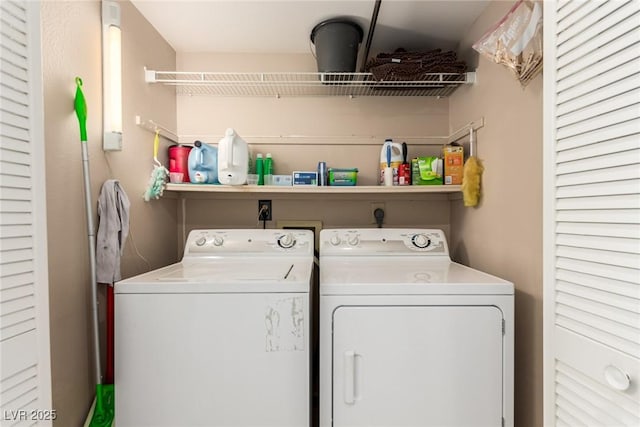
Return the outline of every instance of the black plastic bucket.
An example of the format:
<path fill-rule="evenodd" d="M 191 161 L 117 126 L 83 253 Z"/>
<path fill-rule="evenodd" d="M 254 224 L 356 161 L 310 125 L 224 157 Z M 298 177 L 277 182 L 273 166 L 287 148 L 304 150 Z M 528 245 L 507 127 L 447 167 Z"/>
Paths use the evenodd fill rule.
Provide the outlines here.
<path fill-rule="evenodd" d="M 363 37 L 363 30 L 358 24 L 348 19 L 340 18 L 336 18 L 321 22 L 314 27 L 311 33 L 310 37 L 315 46 L 318 72 L 328 73 L 332 72 L 345 73 L 355 72 L 359 45 Z"/>

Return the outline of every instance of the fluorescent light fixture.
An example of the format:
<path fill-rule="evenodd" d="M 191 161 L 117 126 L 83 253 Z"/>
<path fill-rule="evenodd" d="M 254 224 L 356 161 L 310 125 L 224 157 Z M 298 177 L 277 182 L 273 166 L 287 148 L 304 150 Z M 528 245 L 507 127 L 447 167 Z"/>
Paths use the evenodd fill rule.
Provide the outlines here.
<path fill-rule="evenodd" d="M 113 151 L 122 150 L 122 65 L 120 15 L 120 6 L 117 1 L 102 0 L 102 46 L 103 68 L 103 129 L 104 133 L 103 146 L 103 151 Z"/>

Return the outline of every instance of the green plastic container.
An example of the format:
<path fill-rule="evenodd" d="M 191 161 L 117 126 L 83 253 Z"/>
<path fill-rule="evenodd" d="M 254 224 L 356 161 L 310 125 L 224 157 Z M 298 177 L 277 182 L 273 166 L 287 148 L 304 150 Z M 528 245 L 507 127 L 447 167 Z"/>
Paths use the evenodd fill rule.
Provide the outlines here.
<path fill-rule="evenodd" d="M 358 168 L 346 168 L 342 169 L 338 168 L 328 168 L 328 186 L 353 186 L 357 185 L 357 178 Z"/>
<path fill-rule="evenodd" d="M 412 185 L 443 185 L 443 179 L 440 164 L 440 158 L 433 156 L 435 157 L 419 157 L 412 159 Z"/>

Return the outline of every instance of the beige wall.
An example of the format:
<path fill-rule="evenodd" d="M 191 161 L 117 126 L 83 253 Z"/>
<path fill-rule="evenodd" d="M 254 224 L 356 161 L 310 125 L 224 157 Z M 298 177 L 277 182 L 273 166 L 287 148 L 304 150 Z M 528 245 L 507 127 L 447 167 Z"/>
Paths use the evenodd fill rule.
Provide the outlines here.
<path fill-rule="evenodd" d="M 516 290 L 515 303 L 516 322 L 515 335 L 515 426 L 522 427 L 542 425 L 542 157 L 542 79 L 540 75 L 524 89 L 506 68 L 480 57 L 478 70 L 478 83 L 470 87 L 458 89 L 450 99 L 450 122 L 453 130 L 483 115 L 487 124 L 477 134 L 477 155 L 483 162 L 485 169 L 482 179 L 483 196 L 478 208 L 464 208 L 460 199 L 451 203 L 451 249 L 456 260 L 514 282 Z M 493 1 L 472 27 L 461 44 L 462 51 L 469 52 L 469 46 L 506 13 L 514 3 Z"/>
<path fill-rule="evenodd" d="M 103 181 L 112 178 L 119 179 L 131 201 L 131 229 L 139 252 L 148 260 L 148 264 L 135 254 L 132 238 L 128 241 L 122 261 L 122 273 L 126 277 L 176 260 L 176 198 L 144 203 L 141 198 L 152 169 L 152 134 L 134 125 L 134 115 L 151 118 L 174 128 L 176 117 L 175 93 L 163 88 L 151 88 L 143 81 L 143 66 L 175 68 L 175 53 L 129 2 L 122 2 L 124 130 L 124 151 L 105 154 L 102 150 L 101 39 L 101 7 L 98 1 L 42 2 L 42 33 L 45 115 L 46 172 L 47 190 L 48 237 L 53 405 L 57 412 L 56 426 L 80 426 L 87 415 L 94 393 L 90 320 L 90 276 L 84 201 L 82 166 L 78 122 L 73 109 L 74 76 L 82 76 L 88 107 L 88 133 L 92 191 L 94 208 Z"/>

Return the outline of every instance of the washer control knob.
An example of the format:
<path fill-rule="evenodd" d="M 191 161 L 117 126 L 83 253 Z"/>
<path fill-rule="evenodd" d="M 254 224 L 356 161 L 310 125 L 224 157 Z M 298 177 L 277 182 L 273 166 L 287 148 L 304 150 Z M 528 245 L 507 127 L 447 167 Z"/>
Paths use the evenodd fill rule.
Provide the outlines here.
<path fill-rule="evenodd" d="M 330 239 L 330 244 L 334 246 L 338 246 L 341 242 L 341 241 L 340 237 L 336 234 L 333 234 Z"/>
<path fill-rule="evenodd" d="M 411 240 L 414 246 L 418 248 L 427 248 L 431 243 L 430 239 L 425 235 L 423 234 L 417 234 L 413 236 Z"/>
<path fill-rule="evenodd" d="M 196 245 L 199 246 L 204 246 L 207 240 L 205 236 L 198 238 L 195 242 Z"/>
<path fill-rule="evenodd" d="M 348 238 L 348 244 L 352 246 L 354 246 L 358 245 L 359 241 L 359 236 L 357 235 L 353 235 Z"/>
<path fill-rule="evenodd" d="M 216 235 L 213 240 L 213 244 L 216 246 L 222 246 L 224 242 L 224 238 L 221 236 Z"/>
<path fill-rule="evenodd" d="M 287 249 L 293 247 L 296 243 L 296 241 L 292 233 L 288 233 L 283 235 L 278 238 L 278 245 L 283 248 Z"/>

